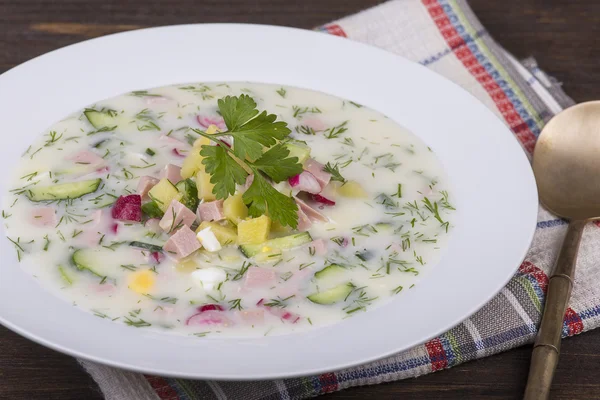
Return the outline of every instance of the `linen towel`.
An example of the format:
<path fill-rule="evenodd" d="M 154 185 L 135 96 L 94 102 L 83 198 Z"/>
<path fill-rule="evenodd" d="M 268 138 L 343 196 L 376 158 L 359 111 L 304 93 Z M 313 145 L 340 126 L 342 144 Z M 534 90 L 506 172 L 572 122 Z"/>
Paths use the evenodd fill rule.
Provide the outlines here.
<path fill-rule="evenodd" d="M 85 361 L 79 361 L 96 381 L 108 400 L 150 399 L 155 400 L 235 399 L 252 400 L 281 399 L 302 399 L 355 386 L 375 384 L 418 376 L 507 350 L 533 341 L 541 315 L 549 274 L 566 230 L 566 223 L 540 207 L 536 233 L 530 250 L 515 276 L 501 292 L 472 317 L 442 335 L 414 348 L 379 361 L 348 369 L 308 377 L 270 381 L 244 382 L 225 382 L 164 378 L 123 371 Z M 523 150 L 530 155 L 543 125 L 554 115 L 574 102 L 560 89 L 560 84 L 539 69 L 534 59 L 518 61 L 492 39 L 464 0 L 394 0 L 319 28 L 320 31 L 376 46 L 408 58 L 423 65 L 457 83 L 474 95 L 506 123 L 523 146 Z M 600 225 L 590 224 L 587 228 L 581 245 L 576 282 L 564 323 L 563 336 L 571 336 L 597 327 L 600 323 L 600 286 L 592 284 L 600 279 Z"/>

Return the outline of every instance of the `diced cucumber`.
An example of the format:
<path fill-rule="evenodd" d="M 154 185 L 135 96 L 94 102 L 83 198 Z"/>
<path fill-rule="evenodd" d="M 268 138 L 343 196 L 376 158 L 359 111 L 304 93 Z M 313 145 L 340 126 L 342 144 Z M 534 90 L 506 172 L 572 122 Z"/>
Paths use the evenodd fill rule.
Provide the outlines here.
<path fill-rule="evenodd" d="M 314 275 L 317 280 L 321 280 L 331 278 L 342 275 L 346 270 L 346 269 L 342 267 L 337 264 L 332 264 L 315 273 Z"/>
<path fill-rule="evenodd" d="M 254 256 L 261 252 L 266 248 L 266 252 L 273 249 L 286 250 L 311 242 L 312 238 L 308 231 L 296 234 L 269 240 L 268 240 L 260 244 L 253 244 L 241 245 L 239 248 L 244 255 L 249 258 Z"/>
<path fill-rule="evenodd" d="M 80 270 L 86 270 L 100 277 L 105 277 L 110 276 L 111 272 L 113 272 L 113 268 L 107 263 L 106 263 L 102 254 L 105 250 L 96 248 L 97 249 L 79 249 L 74 252 L 72 256 L 72 263 Z"/>
<path fill-rule="evenodd" d="M 57 200 L 71 199 L 78 198 L 84 195 L 95 192 L 99 187 L 102 180 L 100 179 L 93 179 L 91 180 L 87 180 L 69 183 L 58 184 L 50 186 L 33 187 L 26 192 L 27 197 L 32 201 Z"/>
<path fill-rule="evenodd" d="M 64 280 L 66 284 L 71 285 L 73 284 L 74 280 L 66 270 L 63 266 L 58 266 L 58 270 L 60 274 L 62 279 Z"/>
<path fill-rule="evenodd" d="M 298 141 L 289 141 L 285 143 L 285 147 L 289 150 L 289 157 L 297 157 L 301 165 L 310 157 L 311 148 L 304 142 Z"/>
<path fill-rule="evenodd" d="M 98 129 L 105 128 L 103 127 L 109 128 L 116 127 L 118 124 L 116 111 L 112 110 L 103 111 L 99 111 L 92 109 L 87 109 L 83 112 L 85 116 L 94 128 Z"/>
<path fill-rule="evenodd" d="M 198 196 L 198 192 L 195 181 L 189 178 L 183 180 L 179 182 L 175 185 L 181 196 L 180 202 L 192 211 L 195 212 L 198 206 L 199 202 Z"/>
<path fill-rule="evenodd" d="M 144 214 L 149 218 L 162 218 L 164 214 L 163 212 L 158 205 L 153 200 L 142 205 L 141 208 Z"/>
<path fill-rule="evenodd" d="M 136 241 L 129 242 L 129 246 L 148 250 L 152 252 L 162 252 L 163 250 L 161 246 L 156 245 L 148 243 Z"/>
<path fill-rule="evenodd" d="M 376 229 L 379 233 L 384 232 L 391 232 L 393 229 L 394 228 L 392 224 L 388 222 L 378 222 L 380 223 L 376 223 L 375 226 Z"/>
<path fill-rule="evenodd" d="M 354 288 L 354 286 L 349 282 L 347 282 L 334 287 L 325 291 L 312 294 L 306 297 L 313 303 L 324 305 L 328 305 L 343 301 L 348 297 Z"/>

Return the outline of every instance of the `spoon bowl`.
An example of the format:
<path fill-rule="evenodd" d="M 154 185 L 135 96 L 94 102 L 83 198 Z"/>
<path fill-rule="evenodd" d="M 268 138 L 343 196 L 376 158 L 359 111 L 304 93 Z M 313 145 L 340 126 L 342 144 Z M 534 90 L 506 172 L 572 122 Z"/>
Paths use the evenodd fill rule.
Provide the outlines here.
<path fill-rule="evenodd" d="M 533 161 L 533 168 L 537 183 L 540 199 L 544 206 L 558 216 L 569 219 L 594 219 L 600 217 L 600 101 L 594 101 L 573 106 L 554 117 L 544 128 L 536 145 Z"/>
<path fill-rule="evenodd" d="M 541 203 L 556 215 L 570 220 L 569 226 L 548 285 L 542 319 L 535 342 L 524 400 L 548 400 L 552 381 L 559 357 L 563 323 L 574 281 L 578 249 L 585 226 L 589 220 L 600 218 L 600 127 L 600 101 L 594 101 L 573 106 L 557 115 L 545 126 L 539 138 L 534 152 L 533 169 L 537 184 Z"/>

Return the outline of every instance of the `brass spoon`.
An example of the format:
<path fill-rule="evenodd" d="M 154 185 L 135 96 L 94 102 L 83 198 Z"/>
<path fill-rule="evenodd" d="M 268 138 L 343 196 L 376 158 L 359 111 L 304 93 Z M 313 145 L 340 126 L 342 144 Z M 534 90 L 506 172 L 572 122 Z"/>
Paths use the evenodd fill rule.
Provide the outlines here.
<path fill-rule="evenodd" d="M 540 400 L 548 398 L 553 377 L 558 362 L 564 317 L 573 285 L 578 250 L 584 228 L 587 222 L 600 216 L 600 100 L 574 106 L 556 115 L 544 128 L 535 147 L 533 162 L 533 169 L 536 179 L 541 203 L 549 210 L 559 216 L 570 220 L 566 235 L 549 282 L 542 321 L 535 341 L 524 400 Z"/>

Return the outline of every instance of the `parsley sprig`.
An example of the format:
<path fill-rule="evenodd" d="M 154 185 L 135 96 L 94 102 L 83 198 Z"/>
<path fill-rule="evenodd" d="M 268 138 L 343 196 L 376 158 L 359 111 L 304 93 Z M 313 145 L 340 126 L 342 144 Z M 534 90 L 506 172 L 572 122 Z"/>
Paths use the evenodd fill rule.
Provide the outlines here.
<path fill-rule="evenodd" d="M 276 120 L 277 116 L 263 111 L 259 113 L 256 103 L 252 97 L 243 94 L 235 97 L 229 96 L 218 100 L 218 107 L 227 128 L 226 132 L 209 135 L 202 131 L 194 129 L 196 133 L 216 143 L 217 146 L 204 145 L 200 152 L 206 172 L 211 175 L 211 181 L 214 185 L 213 192 L 217 199 L 224 199 L 235 193 L 236 184 L 243 185 L 251 172 L 255 175 L 252 183 L 243 195 L 243 200 L 249 207 L 249 216 L 256 217 L 268 213 L 272 219 L 295 229 L 298 223 L 297 206 L 294 200 L 273 188 L 270 181 L 277 183 L 285 180 L 302 172 L 302 167 L 297 157 L 289 157 L 289 150 L 280 141 L 291 133 L 285 122 Z M 223 135 L 233 137 L 233 149 L 222 140 Z"/>

